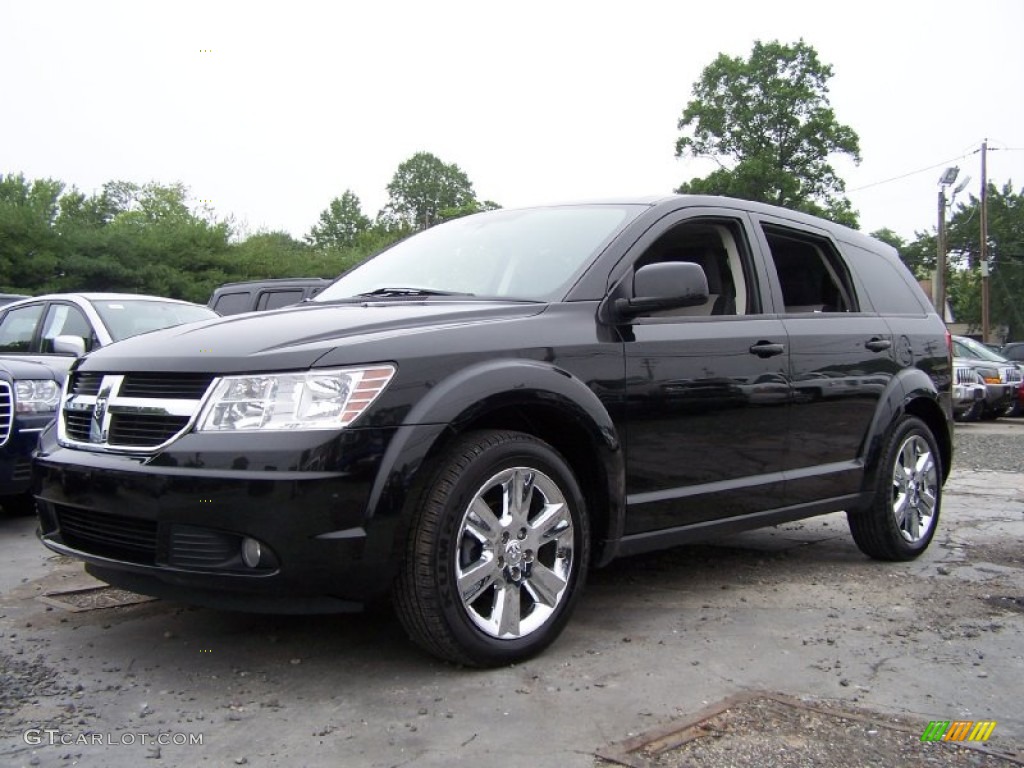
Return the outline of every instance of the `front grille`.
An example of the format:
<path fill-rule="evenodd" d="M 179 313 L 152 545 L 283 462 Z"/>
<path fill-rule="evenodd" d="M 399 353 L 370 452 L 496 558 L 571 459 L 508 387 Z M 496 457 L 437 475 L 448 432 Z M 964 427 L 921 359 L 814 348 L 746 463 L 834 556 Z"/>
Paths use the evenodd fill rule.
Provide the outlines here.
<path fill-rule="evenodd" d="M 977 378 L 973 369 L 968 367 L 958 367 L 955 368 L 956 382 L 961 385 L 966 384 L 972 384 L 977 383 Z"/>
<path fill-rule="evenodd" d="M 90 438 L 90 434 L 91 414 L 80 412 L 64 412 L 65 432 L 68 438 L 75 441 L 88 442 Z"/>
<path fill-rule="evenodd" d="M 134 373 L 125 376 L 120 393 L 124 397 L 183 399 L 199 399 L 204 395 L 214 376 L 206 374 Z"/>
<path fill-rule="evenodd" d="M 132 452 L 158 447 L 181 435 L 198 411 L 201 401 L 214 380 L 213 374 L 193 373 L 136 372 L 127 374 L 78 372 L 71 376 L 61 410 L 58 427 L 59 439 L 93 450 L 106 450 Z"/>
<path fill-rule="evenodd" d="M 26 457 L 21 457 L 16 460 L 11 476 L 12 482 L 22 482 L 31 479 L 31 460 Z"/>
<path fill-rule="evenodd" d="M 99 373 L 77 373 L 72 376 L 69 388 L 69 391 L 73 394 L 94 395 L 98 394 L 103 375 Z"/>
<path fill-rule="evenodd" d="M 1021 381 L 1022 377 L 1020 370 L 1013 366 L 1011 367 L 1006 367 L 1002 369 L 1003 381 L 1007 383 L 1017 383 Z"/>
<path fill-rule="evenodd" d="M 190 417 L 160 416 L 145 414 L 135 414 L 115 413 L 111 418 L 108 440 L 109 444 L 130 447 L 149 447 L 159 445 L 169 440 L 187 425 Z"/>
<path fill-rule="evenodd" d="M 13 404 L 10 384 L 5 381 L 0 381 L 0 445 L 5 444 L 10 436 L 13 417 Z"/>
<path fill-rule="evenodd" d="M 240 557 L 241 536 L 190 526 L 174 526 L 171 532 L 169 546 L 169 565 L 186 568 L 229 568 L 241 566 Z"/>
<path fill-rule="evenodd" d="M 157 546 L 157 523 L 151 521 L 98 512 L 58 504 L 54 506 L 62 538 L 67 545 L 82 552 L 135 563 L 151 565 L 155 563 Z"/>

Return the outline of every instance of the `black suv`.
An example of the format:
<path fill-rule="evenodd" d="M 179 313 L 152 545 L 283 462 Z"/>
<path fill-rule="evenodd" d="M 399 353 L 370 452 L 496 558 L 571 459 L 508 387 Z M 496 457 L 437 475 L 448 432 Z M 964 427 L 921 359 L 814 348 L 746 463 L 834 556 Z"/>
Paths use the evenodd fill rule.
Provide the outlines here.
<path fill-rule="evenodd" d="M 675 197 L 487 212 L 429 228 L 353 269 L 305 305 L 162 331 L 94 352 L 76 364 L 66 384 L 57 426 L 44 433 L 34 469 L 42 539 L 51 550 L 86 561 L 91 574 L 123 588 L 215 606 L 292 612 L 353 609 L 388 594 L 411 638 L 443 659 L 492 666 L 522 659 L 549 645 L 567 622 L 588 570 L 618 557 L 844 509 L 858 547 L 872 557 L 899 561 L 919 556 L 934 536 L 951 459 L 951 353 L 945 327 L 892 248 L 852 230 L 787 210 L 722 197 Z"/>
<path fill-rule="evenodd" d="M 229 283 L 220 286 L 214 290 L 208 302 L 209 307 L 223 316 L 253 311 L 262 311 L 276 309 L 296 304 L 314 296 L 331 282 L 323 278 L 273 278 L 269 279 Z"/>

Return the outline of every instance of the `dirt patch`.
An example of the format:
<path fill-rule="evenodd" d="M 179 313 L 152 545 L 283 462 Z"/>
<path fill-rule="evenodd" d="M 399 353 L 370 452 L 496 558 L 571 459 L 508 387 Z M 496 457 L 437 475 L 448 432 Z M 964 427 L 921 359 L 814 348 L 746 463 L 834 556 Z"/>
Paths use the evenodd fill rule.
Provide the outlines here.
<path fill-rule="evenodd" d="M 154 601 L 155 598 L 108 586 L 86 588 L 48 592 L 38 598 L 41 602 L 73 612 L 78 612 L 125 606 Z"/>
<path fill-rule="evenodd" d="M 687 766 L 799 768 L 812 765 L 827 768 L 916 768 L 929 765 L 944 768 L 1003 768 L 1024 765 L 1024 754 L 1017 747 L 998 741 L 998 722 L 985 745 L 946 741 L 925 742 L 920 739 L 928 723 L 861 710 L 840 709 L 823 702 L 806 702 L 779 695 L 759 693 L 736 697 L 707 709 L 692 718 L 686 718 L 599 751 L 596 766 L 625 765 L 634 768 L 680 768 Z"/>

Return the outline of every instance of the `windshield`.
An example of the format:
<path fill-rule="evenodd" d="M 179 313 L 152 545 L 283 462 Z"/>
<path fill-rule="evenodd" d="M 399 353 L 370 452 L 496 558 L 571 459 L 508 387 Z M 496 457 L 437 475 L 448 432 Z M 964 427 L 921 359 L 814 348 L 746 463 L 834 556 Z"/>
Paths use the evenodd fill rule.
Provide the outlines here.
<path fill-rule="evenodd" d="M 217 313 L 206 307 L 184 303 L 144 300 L 122 300 L 93 300 L 92 304 L 115 342 L 126 338 L 151 331 L 187 323 L 220 317 Z"/>
<path fill-rule="evenodd" d="M 972 358 L 995 362 L 1004 363 L 1009 362 L 1006 358 L 977 341 L 966 337 L 957 337 L 953 340 L 955 356 L 960 357 Z"/>
<path fill-rule="evenodd" d="M 312 300 L 319 302 L 372 294 L 388 296 L 455 294 L 543 301 L 561 298 L 576 279 L 617 232 L 641 209 L 636 206 L 591 205 L 496 211 L 474 215 L 438 225 L 397 244 L 342 276 Z"/>

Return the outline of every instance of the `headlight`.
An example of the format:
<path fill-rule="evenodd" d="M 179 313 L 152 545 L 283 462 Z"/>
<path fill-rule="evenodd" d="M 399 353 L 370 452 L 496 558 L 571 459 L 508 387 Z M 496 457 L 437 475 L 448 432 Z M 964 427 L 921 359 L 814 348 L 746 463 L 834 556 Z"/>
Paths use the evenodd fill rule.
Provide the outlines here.
<path fill-rule="evenodd" d="M 223 377 L 216 385 L 197 422 L 197 431 L 339 429 L 348 426 L 366 410 L 383 391 L 397 370 L 394 366 L 385 364 L 366 367 L 291 373 Z"/>
<path fill-rule="evenodd" d="M 16 409 L 17 413 L 34 414 L 56 413 L 60 397 L 60 388 L 57 382 L 49 379 L 39 380 L 26 379 L 15 382 L 15 393 Z"/>

